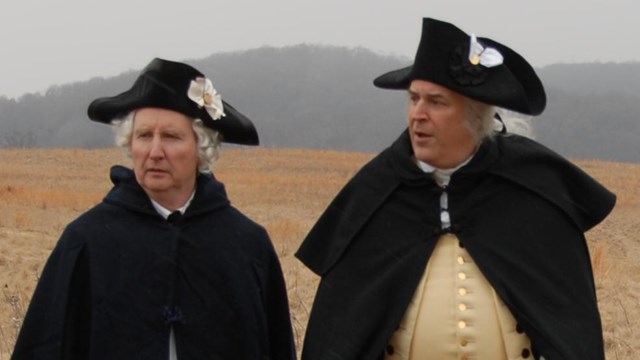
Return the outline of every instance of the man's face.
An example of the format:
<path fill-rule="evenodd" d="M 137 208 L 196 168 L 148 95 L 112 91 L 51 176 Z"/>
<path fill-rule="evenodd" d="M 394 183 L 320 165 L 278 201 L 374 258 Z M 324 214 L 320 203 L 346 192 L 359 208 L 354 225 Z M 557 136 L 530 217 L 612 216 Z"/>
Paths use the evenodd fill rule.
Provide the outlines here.
<path fill-rule="evenodd" d="M 136 111 L 134 118 L 132 136 L 130 148 L 136 179 L 141 186 L 151 198 L 161 203 L 179 200 L 190 195 L 195 187 L 195 179 L 197 174 L 198 160 L 197 142 L 195 134 L 192 128 L 192 119 L 185 115 L 171 110 L 156 108 L 143 108 Z"/>
<path fill-rule="evenodd" d="M 463 95 L 431 82 L 422 80 L 413 80 L 409 88 L 408 126 L 411 142 L 415 157 L 419 160 L 425 162 L 434 167 L 443 169 L 456 167 L 467 159 L 474 153 L 478 143 L 467 123 L 467 102 Z"/>

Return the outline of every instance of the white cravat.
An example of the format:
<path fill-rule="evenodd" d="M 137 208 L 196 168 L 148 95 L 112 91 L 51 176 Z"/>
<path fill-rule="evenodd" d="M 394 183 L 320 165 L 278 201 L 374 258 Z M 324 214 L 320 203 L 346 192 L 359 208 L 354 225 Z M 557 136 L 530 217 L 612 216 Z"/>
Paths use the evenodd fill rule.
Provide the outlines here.
<path fill-rule="evenodd" d="M 175 343 L 175 336 L 172 327 L 170 332 L 169 353 L 169 360 L 177 360 L 177 355 Z M 161 205 L 152 199 L 150 199 L 154 208 L 163 218 L 167 219 L 172 212 Z M 184 205 L 176 210 L 183 214 L 184 214 L 194 197 L 195 190 Z"/>
<path fill-rule="evenodd" d="M 151 201 L 154 208 L 163 218 L 167 219 L 169 217 L 168 216 L 173 212 L 168 209 L 162 206 L 162 205 L 150 198 Z M 184 214 L 186 210 L 192 201 L 194 197 L 195 193 L 195 191 L 194 191 L 183 206 L 175 210 L 178 211 L 182 214 Z"/>
<path fill-rule="evenodd" d="M 417 164 L 423 172 L 431 174 L 434 178 L 434 179 L 441 187 L 446 188 L 450 181 L 452 174 L 459 169 L 467 164 L 473 157 L 473 155 L 456 167 L 447 169 L 440 169 L 432 166 L 427 163 L 417 160 Z M 440 198 L 441 215 L 440 213 L 441 225 L 443 229 L 451 226 L 451 221 L 448 209 L 448 195 L 446 191 L 443 192 Z"/>

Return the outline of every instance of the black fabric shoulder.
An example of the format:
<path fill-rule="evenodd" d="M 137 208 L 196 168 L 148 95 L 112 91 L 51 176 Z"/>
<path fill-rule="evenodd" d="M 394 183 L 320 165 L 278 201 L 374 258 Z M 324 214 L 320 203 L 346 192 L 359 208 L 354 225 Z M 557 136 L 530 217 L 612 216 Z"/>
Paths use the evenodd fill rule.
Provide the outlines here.
<path fill-rule="evenodd" d="M 353 238 L 373 214 L 398 185 L 400 180 L 394 173 L 390 163 L 391 157 L 391 150 L 387 149 L 364 166 L 345 186 L 331 203 L 308 234 L 296 254 L 297 258 L 318 275 L 326 273 L 338 260 Z"/>
<path fill-rule="evenodd" d="M 79 238 L 73 226 L 68 226 L 48 259 L 33 295 L 13 351 L 12 359 L 42 359 L 47 358 L 63 359 L 64 346 L 57 334 L 61 334 L 78 324 L 70 323 L 66 315 L 70 312 L 69 305 L 74 303 L 73 299 L 80 296 L 81 289 L 73 288 L 73 282 L 81 254 L 83 254 L 86 245 L 83 239 Z"/>
<path fill-rule="evenodd" d="M 580 230 L 584 232 L 601 222 L 613 209 L 616 199 L 615 195 L 581 169 L 553 151 L 542 145 L 527 138 L 515 135 L 496 136 L 496 140 L 500 154 L 497 161 L 489 169 L 490 173 L 518 184 L 537 194 L 543 198 L 553 203 L 568 215 Z"/>

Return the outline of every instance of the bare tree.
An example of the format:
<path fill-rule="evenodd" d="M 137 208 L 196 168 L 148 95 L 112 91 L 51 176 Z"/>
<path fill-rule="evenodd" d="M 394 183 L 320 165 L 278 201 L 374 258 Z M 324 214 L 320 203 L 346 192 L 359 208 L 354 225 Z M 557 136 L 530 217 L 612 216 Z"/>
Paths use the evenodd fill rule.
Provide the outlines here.
<path fill-rule="evenodd" d="M 32 131 L 23 131 L 15 130 L 2 134 L 2 146 L 5 147 L 26 148 L 31 147 L 35 147 L 37 143 L 37 138 L 36 134 Z"/>

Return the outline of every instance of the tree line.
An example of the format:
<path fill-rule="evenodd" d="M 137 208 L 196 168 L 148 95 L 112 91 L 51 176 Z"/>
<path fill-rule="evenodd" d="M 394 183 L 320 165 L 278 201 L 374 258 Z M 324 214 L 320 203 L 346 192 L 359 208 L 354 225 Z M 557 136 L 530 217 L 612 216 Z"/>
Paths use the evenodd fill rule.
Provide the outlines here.
<path fill-rule="evenodd" d="M 258 129 L 263 147 L 284 147 L 325 148 L 355 151 L 379 151 L 390 144 L 406 125 L 406 94 L 402 91 L 381 90 L 373 87 L 372 80 L 384 72 L 411 64 L 411 59 L 383 55 L 361 48 L 349 48 L 303 44 L 284 48 L 265 47 L 244 51 L 214 54 L 204 59 L 185 60 L 209 76 L 224 99 L 253 120 Z M 640 136 L 640 63 L 594 63 L 590 64 L 559 64 L 537 69 L 547 89 L 548 107 L 544 114 L 532 120 L 537 140 L 566 156 L 630 162 L 640 162 L 640 147 L 634 144 Z M 110 127 L 89 121 L 85 112 L 90 101 L 98 97 L 115 95 L 129 88 L 137 76 L 137 70 L 106 78 L 98 77 L 85 81 L 53 86 L 42 94 L 26 94 L 16 99 L 0 98 L 0 147 L 110 147 L 113 143 Z"/>

